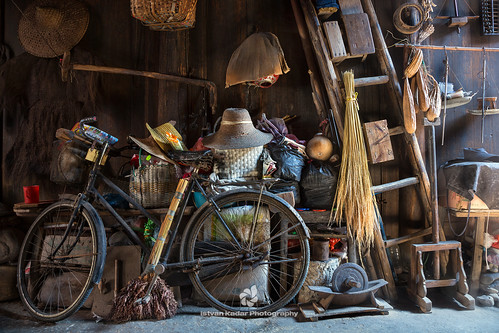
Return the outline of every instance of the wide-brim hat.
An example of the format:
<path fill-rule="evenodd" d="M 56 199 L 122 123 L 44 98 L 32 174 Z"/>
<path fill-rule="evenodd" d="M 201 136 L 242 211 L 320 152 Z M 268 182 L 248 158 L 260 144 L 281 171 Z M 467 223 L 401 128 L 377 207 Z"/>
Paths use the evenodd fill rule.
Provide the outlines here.
<path fill-rule="evenodd" d="M 147 122 L 146 126 L 150 133 L 153 138 L 163 151 L 167 151 L 172 149 L 179 150 L 186 150 L 182 137 L 178 131 L 177 131 L 172 123 L 168 122 L 161 125 L 153 129 Z"/>
<path fill-rule="evenodd" d="M 248 111 L 242 108 L 227 108 L 223 114 L 220 129 L 215 133 L 204 138 L 202 142 L 205 147 L 219 149 L 238 149 L 255 147 L 264 145 L 271 141 L 273 136 L 269 133 L 265 133 L 255 128 Z"/>
<path fill-rule="evenodd" d="M 18 36 L 22 46 L 28 52 L 38 57 L 49 58 L 60 56 L 65 52 L 71 50 L 83 37 L 87 29 L 89 21 L 89 13 L 84 4 L 76 0 L 37 0 L 24 10 L 23 14 L 19 23 L 18 32 Z"/>
<path fill-rule="evenodd" d="M 152 136 L 150 136 L 146 138 L 136 138 L 130 135 L 130 139 L 135 142 L 138 146 L 146 151 L 150 154 L 155 156 L 165 161 L 170 163 L 175 164 L 175 162 L 169 158 L 161 148 L 156 142 Z"/>

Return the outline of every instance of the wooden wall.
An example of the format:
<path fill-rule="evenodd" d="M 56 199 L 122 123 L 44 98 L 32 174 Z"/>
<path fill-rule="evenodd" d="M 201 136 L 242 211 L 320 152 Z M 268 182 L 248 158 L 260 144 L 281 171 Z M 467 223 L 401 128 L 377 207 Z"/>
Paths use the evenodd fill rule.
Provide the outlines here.
<path fill-rule="evenodd" d="M 187 31 L 175 32 L 153 32 L 130 16 L 129 1 L 101 0 L 84 0 L 90 11 L 90 25 L 78 48 L 91 54 L 96 62 L 111 66 L 153 71 L 205 79 L 215 82 L 218 88 L 218 109 L 213 121 L 228 107 L 246 107 L 254 116 L 262 112 L 272 117 L 296 114 L 299 118 L 290 124 L 290 131 L 302 139 L 309 139 L 318 129 L 319 121 L 313 105 L 307 68 L 290 2 L 286 0 L 199 0 L 196 27 Z M 74 119 L 68 116 L 61 120 L 39 118 L 47 138 L 40 145 L 52 141 L 54 130 L 59 126 L 71 127 L 80 114 L 89 116 L 93 111 L 99 118 L 98 126 L 124 141 L 129 134 L 146 137 L 145 122 L 154 126 L 170 120 L 177 120 L 177 125 L 190 147 L 200 135 L 205 105 L 202 89 L 174 83 L 160 82 L 150 79 L 113 75 L 101 75 L 99 83 L 99 97 L 94 108 L 74 111 Z M 268 89 L 249 88 L 241 85 L 225 88 L 225 70 L 231 54 L 246 37 L 255 31 L 272 32 L 278 36 L 291 72 L 279 78 L 276 84 Z M 9 169 L 5 167 L 5 158 L 30 159 L 34 155 L 11 152 L 14 144 L 27 128 L 29 113 L 21 109 L 29 106 L 24 105 L 19 109 L 3 109 L 3 118 L 2 202 L 13 203 L 22 201 L 22 184 L 42 183 L 42 199 L 54 198 L 56 190 L 47 180 L 47 173 L 29 173 L 13 179 Z M 438 163 L 461 156 L 463 147 L 483 147 L 492 152 L 499 153 L 494 115 L 486 119 L 486 136 L 484 144 L 480 144 L 480 119 L 466 114 L 464 106 L 447 112 L 446 146 L 438 146 Z M 498 47 L 497 37 L 479 37 L 479 21 L 474 21 L 462 29 L 461 35 L 446 27 L 443 22 L 435 22 L 436 33 L 428 40 L 429 44 Z M 385 86 L 359 89 L 362 121 L 388 119 L 390 127 L 397 125 L 393 107 L 388 100 Z M 466 90 L 480 91 L 481 53 L 449 52 L 450 65 Z M 5 1 L 5 30 L 1 33 L 6 43 L 19 55 L 24 52 L 17 39 L 17 26 L 20 14 L 11 1 Z M 399 232 L 399 192 L 384 194 L 381 199 L 383 212 L 389 235 L 396 236 Z M 391 20 L 399 1 L 373 0 L 383 30 L 387 35 L 387 45 L 398 42 L 387 34 L 388 30 L 403 38 L 393 27 Z M 398 169 L 398 162 L 405 160 L 401 156 L 399 160 L 371 168 L 375 184 L 396 180 L 407 171 Z M 345 68 L 354 68 L 356 76 L 378 75 L 375 57 L 369 57 L 365 62 L 351 61 L 344 64 Z M 443 74 L 443 51 L 425 51 L 426 62 L 434 76 L 442 81 Z M 499 72 L 495 59 L 499 54 L 487 54 L 490 77 Z M 391 48 L 396 67 L 402 68 L 402 49 Z M 486 94 L 497 95 L 497 86 L 491 81 Z M 32 1 L 16 0 L 17 4 L 23 9 Z M 479 12 L 478 1 L 469 2 L 475 12 Z M 452 10 L 450 0 L 442 14 Z M 463 14 L 469 11 L 464 3 L 460 7 Z M 33 144 L 33 154 L 40 148 Z M 418 212 L 407 214 L 414 218 Z M 413 206 L 417 212 L 418 206 L 416 201 Z M 24 62 L 29 62 L 29 56 L 25 56 Z M 445 1 L 437 0 L 437 6 Z M 68 86 L 61 86 L 62 92 Z M 47 155 L 44 164 L 50 159 Z M 399 146 L 395 138 L 394 145 Z"/>

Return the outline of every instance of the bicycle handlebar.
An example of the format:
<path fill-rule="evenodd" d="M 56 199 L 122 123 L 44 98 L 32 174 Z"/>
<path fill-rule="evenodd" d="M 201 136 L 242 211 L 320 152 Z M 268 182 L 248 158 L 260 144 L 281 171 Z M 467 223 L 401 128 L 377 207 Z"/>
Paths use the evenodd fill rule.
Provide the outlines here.
<path fill-rule="evenodd" d="M 97 117 L 95 116 L 91 116 L 93 117 L 89 117 L 81 119 L 79 123 L 80 123 L 80 125 L 86 124 L 93 123 L 97 121 Z"/>
<path fill-rule="evenodd" d="M 95 116 L 90 117 L 84 118 L 79 121 L 79 128 L 82 130 L 80 131 L 83 136 L 84 137 L 91 140 L 93 139 L 87 135 L 84 129 L 84 126 L 82 125 L 93 123 L 97 121 L 97 117 Z"/>

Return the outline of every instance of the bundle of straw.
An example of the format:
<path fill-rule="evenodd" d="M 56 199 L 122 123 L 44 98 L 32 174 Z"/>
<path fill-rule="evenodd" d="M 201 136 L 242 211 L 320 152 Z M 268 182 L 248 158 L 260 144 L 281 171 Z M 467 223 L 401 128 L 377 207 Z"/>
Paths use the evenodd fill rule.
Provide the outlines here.
<path fill-rule="evenodd" d="M 353 72 L 349 71 L 343 74 L 346 94 L 346 101 L 345 124 L 344 128 L 342 160 L 338 184 L 336 194 L 333 203 L 333 207 L 337 207 L 334 216 L 335 221 L 341 222 L 343 218 L 346 222 L 347 228 L 349 235 L 355 238 L 359 247 L 364 246 L 370 246 L 374 238 L 375 217 L 374 206 L 374 196 L 371 190 L 371 181 L 364 141 L 362 128 L 358 113 L 359 107 L 357 101 L 354 84 L 354 77 Z M 333 210 L 331 210 L 330 222 L 332 216 Z"/>

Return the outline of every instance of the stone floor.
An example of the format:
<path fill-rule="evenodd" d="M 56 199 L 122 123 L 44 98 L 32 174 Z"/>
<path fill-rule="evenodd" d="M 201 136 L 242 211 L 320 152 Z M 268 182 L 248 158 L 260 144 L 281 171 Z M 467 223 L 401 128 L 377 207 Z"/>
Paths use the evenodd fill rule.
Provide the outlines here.
<path fill-rule="evenodd" d="M 160 321 L 143 321 L 118 324 L 107 323 L 102 321 L 97 322 L 89 310 L 81 310 L 69 318 L 55 324 L 42 323 L 32 319 L 24 309 L 19 301 L 0 303 L 0 332 L 149 332 L 163 330 L 170 332 L 281 332 L 381 332 L 464 332 L 468 333 L 477 332 L 499 332 L 499 307 L 477 307 L 472 311 L 461 308 L 459 304 L 439 290 L 433 288 L 429 293 L 429 297 L 433 302 L 433 308 L 432 313 L 426 314 L 421 313 L 415 305 L 408 301 L 405 294 L 400 291 L 400 301 L 391 305 L 395 308 L 386 315 L 361 315 L 353 317 L 339 317 L 328 319 L 323 319 L 316 322 L 299 322 L 292 316 L 247 319 L 203 316 L 202 313 L 214 311 L 214 309 L 190 305 L 182 307 L 177 315 L 171 319 Z M 291 306 L 288 310 L 295 310 Z"/>

